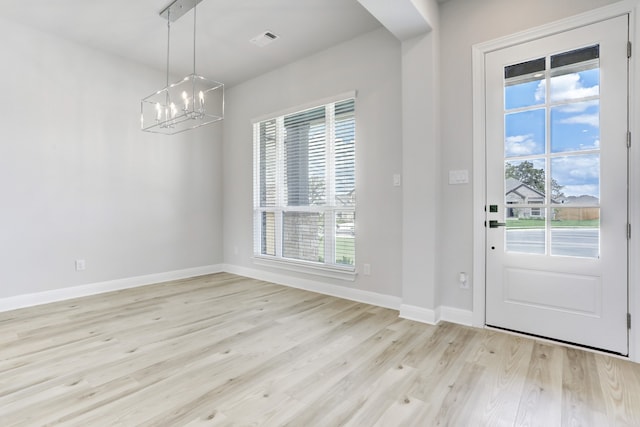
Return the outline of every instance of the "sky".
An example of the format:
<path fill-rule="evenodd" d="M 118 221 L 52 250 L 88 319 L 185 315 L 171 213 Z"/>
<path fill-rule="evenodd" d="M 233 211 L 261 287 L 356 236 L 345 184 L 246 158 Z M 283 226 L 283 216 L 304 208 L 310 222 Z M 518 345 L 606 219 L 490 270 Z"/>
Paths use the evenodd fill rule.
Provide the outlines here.
<path fill-rule="evenodd" d="M 544 75 L 538 80 L 505 87 L 505 157 L 508 162 L 516 164 L 526 159 L 538 167 L 544 167 L 546 150 L 550 152 L 550 177 L 563 186 L 561 191 L 567 196 L 591 195 L 599 198 L 600 156 L 598 150 L 600 146 L 599 117 L 599 100 L 595 97 L 599 96 L 599 68 L 583 71 L 563 74 L 550 78 L 550 87 L 547 89 Z M 549 124 L 547 125 L 547 108 Z M 546 140 L 548 133 L 550 140 Z"/>

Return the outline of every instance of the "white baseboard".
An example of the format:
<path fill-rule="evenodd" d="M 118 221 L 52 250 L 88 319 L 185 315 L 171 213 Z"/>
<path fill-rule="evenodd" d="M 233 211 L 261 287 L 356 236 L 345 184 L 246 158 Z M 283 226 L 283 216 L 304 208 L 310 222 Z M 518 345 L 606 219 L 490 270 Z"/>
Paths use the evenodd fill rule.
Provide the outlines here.
<path fill-rule="evenodd" d="M 97 294 L 204 275 L 225 272 L 327 295 L 400 311 L 399 317 L 420 322 L 434 325 L 441 321 L 446 321 L 471 326 L 472 322 L 472 312 L 451 307 L 438 307 L 434 310 L 402 303 L 402 298 L 347 287 L 329 284 L 318 281 L 293 277 L 286 275 L 226 264 L 219 264 L 120 279 L 9 297 L 0 299 L 0 312 L 7 311 Z"/>
<path fill-rule="evenodd" d="M 434 325 L 438 323 L 440 319 L 439 309 L 434 310 L 416 306 L 406 304 L 402 304 L 400 308 L 400 317 L 406 319 L 429 324 Z"/>
<path fill-rule="evenodd" d="M 445 321 L 462 325 L 469 326 L 473 326 L 473 312 L 469 310 L 465 310 L 452 307 L 444 306 L 439 307 L 440 315 L 440 321 Z"/>
<path fill-rule="evenodd" d="M 9 297 L 0 299 L 0 312 L 7 311 L 49 303 L 108 292 L 175 280 L 222 272 L 224 268 L 220 265 L 205 266 L 172 271 L 107 281 L 71 287 Z"/>
<path fill-rule="evenodd" d="M 445 306 L 440 306 L 433 310 L 421 307 L 406 304 L 402 304 L 400 310 L 400 317 L 406 319 L 428 324 L 435 325 L 442 321 L 450 322 L 467 326 L 472 326 L 472 311 Z"/>
<path fill-rule="evenodd" d="M 400 308 L 401 302 L 401 298 L 342 286 L 333 285 L 317 281 L 292 277 L 287 275 L 270 272 L 227 264 L 223 266 L 224 271 L 230 273 L 291 287 L 310 291 L 368 304 L 396 310 Z"/>

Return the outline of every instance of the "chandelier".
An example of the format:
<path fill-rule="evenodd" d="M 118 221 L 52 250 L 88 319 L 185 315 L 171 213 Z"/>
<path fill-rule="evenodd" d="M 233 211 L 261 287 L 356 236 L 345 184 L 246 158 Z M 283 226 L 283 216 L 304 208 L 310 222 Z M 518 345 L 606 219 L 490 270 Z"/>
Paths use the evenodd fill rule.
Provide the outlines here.
<path fill-rule="evenodd" d="M 141 127 L 142 131 L 171 135 L 193 129 L 222 120 L 224 115 L 224 84 L 208 79 L 196 73 L 196 6 L 203 0 L 175 0 L 161 12 L 160 16 L 167 19 L 167 50 L 166 73 L 166 86 L 141 100 Z M 193 8 L 193 73 L 174 83 L 169 84 L 169 69 L 171 24 L 185 14 Z"/>

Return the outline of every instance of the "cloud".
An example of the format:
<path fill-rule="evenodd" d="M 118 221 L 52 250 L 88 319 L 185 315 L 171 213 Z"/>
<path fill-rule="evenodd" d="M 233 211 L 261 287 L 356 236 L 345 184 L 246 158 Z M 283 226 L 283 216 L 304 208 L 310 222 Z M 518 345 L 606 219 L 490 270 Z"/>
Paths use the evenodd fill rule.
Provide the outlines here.
<path fill-rule="evenodd" d="M 505 151 L 507 156 L 520 156 L 534 154 L 539 144 L 533 139 L 534 134 L 528 134 L 526 135 L 521 135 L 509 136 L 505 138 Z"/>
<path fill-rule="evenodd" d="M 560 157 L 552 159 L 551 167 L 552 177 L 563 187 L 561 191 L 567 196 L 591 195 L 599 198 L 600 164 L 600 160 L 599 155 L 585 155 Z"/>
<path fill-rule="evenodd" d="M 585 114 L 572 116 L 561 120 L 559 123 L 564 124 L 585 124 L 594 127 L 599 128 L 599 114 L 595 114 Z"/>
<path fill-rule="evenodd" d="M 585 184 L 583 185 L 568 185 L 564 186 L 561 190 L 567 197 L 571 196 L 575 196 L 577 197 L 585 195 L 590 195 L 595 197 L 599 197 L 599 184 Z"/>
<path fill-rule="evenodd" d="M 597 139 L 590 144 L 580 143 L 578 147 L 576 148 L 579 150 L 598 150 L 600 147 L 600 141 L 601 140 Z"/>
<path fill-rule="evenodd" d="M 571 103 L 553 107 L 553 110 L 558 112 L 565 113 L 580 113 L 584 112 L 590 108 L 599 106 L 599 100 L 592 100 L 590 101 L 581 102 L 575 103 Z"/>
<path fill-rule="evenodd" d="M 574 182 L 589 179 L 599 179 L 600 171 L 600 162 L 599 155 L 581 155 L 577 156 L 560 157 L 552 160 L 553 174 L 555 175 L 561 173 L 572 179 Z"/>
<path fill-rule="evenodd" d="M 541 80 L 537 88 L 534 96 L 536 101 L 542 101 L 545 99 L 546 93 L 546 80 Z"/>
<path fill-rule="evenodd" d="M 576 99 L 599 95 L 599 85 L 595 85 L 591 87 L 584 87 L 578 73 L 572 73 L 551 78 L 551 100 L 555 101 L 572 99 Z M 546 80 L 541 80 L 536 90 L 535 99 L 538 101 L 544 100 L 546 92 Z"/>

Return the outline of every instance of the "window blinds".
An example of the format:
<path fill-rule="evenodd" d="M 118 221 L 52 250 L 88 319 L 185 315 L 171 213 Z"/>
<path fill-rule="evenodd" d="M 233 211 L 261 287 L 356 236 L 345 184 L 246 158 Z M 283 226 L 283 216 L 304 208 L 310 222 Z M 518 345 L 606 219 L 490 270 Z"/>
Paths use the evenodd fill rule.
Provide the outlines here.
<path fill-rule="evenodd" d="M 257 256 L 266 256 L 280 259 L 318 263 L 330 266 L 354 267 L 355 263 L 355 102 L 353 98 L 339 101 L 254 123 L 254 251 Z"/>

